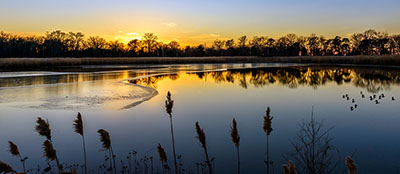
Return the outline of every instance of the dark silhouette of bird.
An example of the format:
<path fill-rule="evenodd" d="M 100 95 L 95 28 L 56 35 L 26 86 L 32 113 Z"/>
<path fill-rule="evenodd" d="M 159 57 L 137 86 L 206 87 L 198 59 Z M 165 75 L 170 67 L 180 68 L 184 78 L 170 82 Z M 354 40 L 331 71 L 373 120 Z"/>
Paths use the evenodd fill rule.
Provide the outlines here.
<path fill-rule="evenodd" d="M 356 104 L 355 103 L 354 108 L 357 108 L 359 106 Z"/>
<path fill-rule="evenodd" d="M 363 93 L 361 97 L 364 98 L 365 98 L 364 94 Z"/>
<path fill-rule="evenodd" d="M 354 110 L 353 106 L 351 106 L 350 109 L 352 112 Z"/>
<path fill-rule="evenodd" d="M 347 100 L 349 100 L 349 97 L 347 97 Z"/>
<path fill-rule="evenodd" d="M 379 95 L 379 99 L 382 99 L 381 95 L 380 97 Z"/>
<path fill-rule="evenodd" d="M 375 100 L 375 104 L 379 104 L 380 102 L 377 100 Z"/>
<path fill-rule="evenodd" d="M 360 94 L 363 94 L 362 90 L 361 92 L 360 90 Z"/>
<path fill-rule="evenodd" d="M 342 98 L 345 98 L 347 96 L 343 95 Z"/>
<path fill-rule="evenodd" d="M 386 96 L 382 93 L 381 95 L 383 99 L 385 97 Z"/>
<path fill-rule="evenodd" d="M 376 97 L 375 93 L 373 96 L 374 100 Z"/>
<path fill-rule="evenodd" d="M 352 99 L 352 103 L 355 103 L 355 99 Z"/>
<path fill-rule="evenodd" d="M 395 99 L 393 95 L 392 100 L 393 102 Z"/>
<path fill-rule="evenodd" d="M 371 95 L 370 98 L 371 102 L 373 99 L 373 97 Z"/>

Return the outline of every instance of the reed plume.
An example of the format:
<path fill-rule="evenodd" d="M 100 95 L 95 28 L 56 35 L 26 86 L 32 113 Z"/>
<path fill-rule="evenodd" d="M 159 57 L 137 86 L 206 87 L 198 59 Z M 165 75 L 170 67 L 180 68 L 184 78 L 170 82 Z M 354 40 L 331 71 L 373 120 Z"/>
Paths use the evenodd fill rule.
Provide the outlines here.
<path fill-rule="evenodd" d="M 270 114 L 270 109 L 271 108 L 267 107 L 266 114 L 264 117 L 264 120 L 263 129 L 266 134 L 267 142 L 267 158 L 266 162 L 267 168 L 267 174 L 271 173 L 270 172 L 270 168 L 269 151 L 269 136 L 272 131 L 273 131 L 272 126 L 272 121 L 273 117 Z"/>
<path fill-rule="evenodd" d="M 83 136 L 83 124 L 82 117 L 79 111 L 78 114 L 75 120 L 74 121 L 73 125 L 74 127 L 74 131 L 82 136 Z"/>
<path fill-rule="evenodd" d="M 83 148 L 84 158 L 84 162 L 85 174 L 87 174 L 88 173 L 87 168 L 87 163 L 86 152 L 85 137 L 83 131 L 83 122 L 82 117 L 79 111 L 78 114 L 75 120 L 74 121 L 73 125 L 74 127 L 74 131 L 79 134 L 80 134 L 82 138 Z"/>
<path fill-rule="evenodd" d="M 207 148 L 206 143 L 206 137 L 203 129 L 200 127 L 198 122 L 197 121 L 195 125 L 196 127 L 197 136 L 196 137 L 199 141 L 200 142 L 205 154 L 206 160 L 207 161 L 205 161 L 207 165 L 209 170 L 209 174 L 212 174 L 212 167 L 211 162 L 210 162 Z"/>
<path fill-rule="evenodd" d="M 22 158 L 22 157 L 16 144 L 15 145 L 12 141 L 8 141 L 9 145 L 9 152 L 14 156 L 19 157 L 23 167 L 24 173 L 26 173 L 25 162 L 25 161 L 27 158 L 28 157 Z"/>
<path fill-rule="evenodd" d="M 238 132 L 237 125 L 235 118 L 233 118 L 231 129 L 231 131 L 230 136 L 231 134 L 232 141 L 235 145 L 237 152 L 237 158 L 238 164 L 237 164 L 238 169 L 236 170 L 238 170 L 238 174 L 240 174 L 240 157 L 239 148 L 240 140 L 240 136 Z"/>
<path fill-rule="evenodd" d="M 348 169 L 348 173 L 351 174 L 355 174 L 357 169 L 359 168 L 357 166 L 351 157 L 349 156 L 348 156 L 345 158 L 346 166 Z"/>
<path fill-rule="evenodd" d="M 0 162 L 0 173 L 15 173 L 17 172 L 13 169 L 12 168 L 12 167 L 5 163 L 1 161 Z"/>
<path fill-rule="evenodd" d="M 285 165 L 282 165 L 283 170 L 283 174 L 297 174 L 297 172 L 293 163 L 290 159 L 289 161 L 289 165 L 283 164 Z"/>
<path fill-rule="evenodd" d="M 56 161 L 59 172 L 62 172 L 63 168 L 59 161 L 59 160 L 56 154 L 56 150 L 55 150 L 53 145 L 50 126 L 48 120 L 46 121 L 40 117 L 39 116 L 36 122 L 37 123 L 35 128 L 36 132 L 38 132 L 40 136 L 43 136 L 47 138 L 43 144 L 44 155 L 47 159 L 52 161 L 54 160 Z"/>
<path fill-rule="evenodd" d="M 20 153 L 18 148 L 17 145 L 15 145 L 12 141 L 8 141 L 9 145 L 9 152 L 14 156 L 20 156 Z"/>
<path fill-rule="evenodd" d="M 168 91 L 166 98 L 167 98 L 165 102 L 165 106 L 167 114 L 169 115 L 170 121 L 171 137 L 172 141 L 173 153 L 174 161 L 175 173 L 178 174 L 178 167 L 176 157 L 175 141 L 174 138 L 173 124 L 172 119 L 172 110 L 174 102 L 171 97 L 171 93 Z"/>
<path fill-rule="evenodd" d="M 165 170 L 168 170 L 169 166 L 168 167 L 167 157 L 166 153 L 163 147 L 159 144 L 158 143 L 157 149 L 160 159 L 161 162 L 163 167 L 164 167 Z"/>
<path fill-rule="evenodd" d="M 55 160 L 58 168 L 59 172 L 64 172 L 61 170 L 63 170 L 62 166 L 59 161 L 57 156 L 56 151 L 53 146 L 52 142 L 49 140 L 45 140 L 43 144 L 43 150 L 44 156 L 48 159 L 46 160 L 53 161 Z"/>
<path fill-rule="evenodd" d="M 113 152 L 112 146 L 111 143 L 110 135 L 109 135 L 108 131 L 107 131 L 103 129 L 99 129 L 97 132 L 99 133 L 100 139 L 100 140 L 102 143 L 103 150 L 108 150 L 111 157 L 112 161 L 113 164 L 110 164 L 114 170 L 114 173 L 116 173 L 116 169 L 115 156 Z"/>
<path fill-rule="evenodd" d="M 51 142 L 49 140 L 45 140 L 43 144 L 43 149 L 44 155 L 49 161 L 53 161 L 56 160 L 56 151 L 53 146 Z"/>
<path fill-rule="evenodd" d="M 38 132 L 40 136 L 43 136 L 47 138 L 47 139 L 51 141 L 51 131 L 50 127 L 49 122 L 44 120 L 40 117 L 39 116 L 36 122 L 37 124 L 35 128 L 36 132 Z"/>

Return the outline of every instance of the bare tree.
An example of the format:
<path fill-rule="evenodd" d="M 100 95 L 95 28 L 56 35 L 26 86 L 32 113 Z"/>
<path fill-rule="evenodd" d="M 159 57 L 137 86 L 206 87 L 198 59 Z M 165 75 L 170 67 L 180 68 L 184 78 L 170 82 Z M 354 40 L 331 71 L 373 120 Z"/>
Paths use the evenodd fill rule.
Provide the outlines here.
<path fill-rule="evenodd" d="M 334 172 L 338 164 L 339 159 L 335 159 L 339 156 L 337 149 L 332 144 L 333 136 L 332 138 L 329 134 L 333 127 L 325 129 L 323 121 L 315 121 L 313 113 L 313 108 L 312 110 L 311 118 L 309 122 L 304 122 L 299 126 L 301 127 L 298 133 L 296 140 L 292 144 L 294 150 L 285 156 L 286 159 L 294 159 L 294 161 L 298 167 L 298 169 L 310 174 L 325 174 Z"/>
<path fill-rule="evenodd" d="M 156 51 L 156 47 L 158 38 L 154 33 L 145 33 L 143 37 L 143 41 L 146 46 L 148 54 L 152 54 L 155 49 Z"/>

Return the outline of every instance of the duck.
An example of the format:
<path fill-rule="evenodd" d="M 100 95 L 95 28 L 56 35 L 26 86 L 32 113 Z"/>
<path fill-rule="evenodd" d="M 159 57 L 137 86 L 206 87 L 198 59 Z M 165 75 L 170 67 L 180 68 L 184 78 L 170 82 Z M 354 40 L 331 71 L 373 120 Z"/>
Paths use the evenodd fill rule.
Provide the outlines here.
<path fill-rule="evenodd" d="M 393 95 L 392 100 L 393 102 L 395 99 Z"/>
<path fill-rule="evenodd" d="M 375 100 L 375 104 L 379 104 L 379 101 L 377 100 Z"/>
<path fill-rule="evenodd" d="M 354 108 L 357 108 L 359 106 L 356 104 L 355 103 Z"/>
<path fill-rule="evenodd" d="M 364 94 L 362 94 L 361 97 L 364 98 L 365 98 Z"/>
<path fill-rule="evenodd" d="M 354 110 L 353 106 L 351 106 L 350 109 L 352 112 Z"/>
<path fill-rule="evenodd" d="M 355 99 L 352 99 L 352 103 L 355 103 Z"/>

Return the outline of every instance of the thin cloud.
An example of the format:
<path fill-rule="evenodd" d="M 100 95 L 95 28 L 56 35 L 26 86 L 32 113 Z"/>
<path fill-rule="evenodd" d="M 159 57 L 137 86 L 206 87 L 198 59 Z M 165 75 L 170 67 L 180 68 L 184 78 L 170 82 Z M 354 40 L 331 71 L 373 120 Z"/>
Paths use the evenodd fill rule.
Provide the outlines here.
<path fill-rule="evenodd" d="M 209 34 L 210 37 L 220 37 L 220 35 L 214 34 Z"/>
<path fill-rule="evenodd" d="M 173 27 L 177 26 L 177 24 L 172 22 L 168 22 L 170 23 L 163 23 L 161 24 L 169 28 L 173 28 Z"/>
<path fill-rule="evenodd" d="M 134 32 L 130 32 L 132 33 L 125 33 L 128 35 L 138 35 L 138 33 Z"/>

